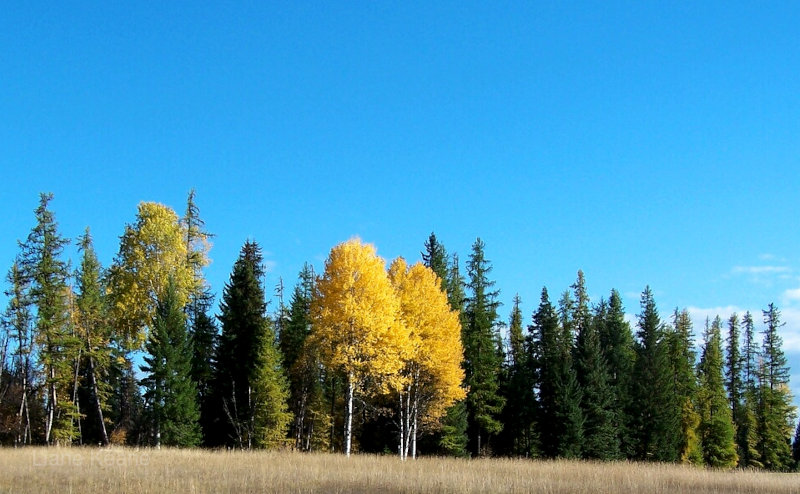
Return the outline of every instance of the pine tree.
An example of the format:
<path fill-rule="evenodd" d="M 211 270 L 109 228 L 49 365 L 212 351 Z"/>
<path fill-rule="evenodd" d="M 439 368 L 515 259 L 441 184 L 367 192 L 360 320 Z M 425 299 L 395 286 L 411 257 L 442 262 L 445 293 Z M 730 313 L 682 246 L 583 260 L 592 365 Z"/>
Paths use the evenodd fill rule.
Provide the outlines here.
<path fill-rule="evenodd" d="M 712 467 L 729 468 L 736 466 L 738 459 L 736 451 L 735 433 L 728 400 L 725 392 L 723 374 L 723 361 L 721 337 L 721 320 L 718 315 L 710 326 L 706 323 L 705 345 L 698 369 L 700 384 L 698 395 L 699 409 L 701 418 L 699 427 L 705 464 Z"/>
<path fill-rule="evenodd" d="M 19 259 L 12 266 L 7 277 L 7 281 L 11 288 L 4 293 L 8 299 L 8 305 L 2 319 L 3 326 L 8 336 L 7 342 L 11 344 L 12 352 L 11 358 L 12 369 L 9 387 L 14 384 L 18 389 L 18 399 L 13 403 L 15 414 L 13 432 L 13 443 L 15 447 L 32 443 L 34 425 L 31 420 L 31 405 L 36 403 L 34 396 L 34 340 L 32 306 L 29 283 L 22 272 Z"/>
<path fill-rule="evenodd" d="M 728 329 L 725 372 L 726 385 L 734 426 L 736 433 L 737 455 L 741 462 L 747 454 L 743 451 L 747 446 L 740 433 L 742 429 L 746 427 L 746 410 L 744 405 L 745 385 L 743 381 L 743 368 L 744 358 L 740 350 L 740 325 L 738 315 L 733 313 L 728 320 Z"/>
<path fill-rule="evenodd" d="M 637 456 L 641 460 L 673 462 L 679 460 L 680 436 L 680 428 L 679 417 L 674 415 L 674 404 L 670 382 L 671 378 L 667 350 L 667 346 L 664 341 L 664 329 L 650 288 L 646 287 L 641 298 L 641 312 L 639 316 L 636 349 L 637 356 L 634 369 L 633 404 L 634 402 L 635 434 L 638 443 Z"/>
<path fill-rule="evenodd" d="M 200 216 L 199 208 L 195 201 L 196 194 L 194 188 L 188 193 L 186 210 L 180 224 L 184 238 L 186 263 L 192 275 L 192 281 L 185 309 L 193 352 L 191 363 L 191 376 L 197 387 L 197 400 L 200 410 L 200 422 L 205 445 L 211 445 L 215 418 L 212 392 L 216 349 L 218 341 L 218 329 L 213 318 L 209 315 L 214 299 L 202 270 L 210 263 L 208 253 L 211 247 L 210 240 L 214 236 L 205 229 L 205 222 Z"/>
<path fill-rule="evenodd" d="M 288 320 L 279 335 L 279 346 L 288 375 L 290 393 L 289 408 L 294 417 L 291 434 L 295 442 L 295 448 L 299 450 L 308 450 L 311 446 L 311 441 L 314 430 L 315 403 L 319 403 L 321 399 L 320 375 L 315 354 L 305 345 L 311 330 L 311 303 L 315 287 L 315 276 L 311 267 L 305 263 L 293 292 L 288 311 Z"/>
<path fill-rule="evenodd" d="M 288 388 L 279 365 L 271 322 L 266 314 L 266 304 L 261 279 L 264 275 L 261 250 L 257 243 L 248 241 L 243 246 L 222 296 L 220 320 L 222 327 L 217 353 L 217 365 L 214 379 L 215 399 L 221 409 L 217 411 L 219 417 L 218 428 L 222 433 L 219 439 L 225 444 L 243 449 L 248 449 L 273 442 L 274 438 L 284 432 L 290 419 L 286 410 Z"/>
<path fill-rule="evenodd" d="M 614 395 L 609 382 L 609 372 L 601 347 L 599 329 L 600 321 L 592 321 L 583 272 L 578 270 L 578 277 L 573 287 L 575 302 L 573 319 L 577 330 L 575 367 L 582 396 L 581 405 L 584 421 L 583 458 L 607 460 L 619 458 L 620 453 L 619 435 L 617 428 L 617 419 L 613 402 Z"/>
<path fill-rule="evenodd" d="M 465 307 L 464 280 L 460 273 L 458 255 L 454 253 L 449 263 L 447 253 L 443 244 L 432 233 L 424 245 L 425 249 L 422 253 L 423 263 L 434 271 L 442 280 L 442 285 L 447 294 L 451 308 L 459 313 L 462 332 L 465 324 L 464 311 Z M 442 452 L 448 455 L 462 457 L 467 456 L 467 434 L 466 403 L 462 400 L 455 403 L 445 414 L 441 419 L 441 428 L 435 441 Z"/>
<path fill-rule="evenodd" d="M 196 387 L 190 376 L 191 370 L 191 347 L 182 306 L 179 301 L 174 281 L 170 280 L 163 296 L 159 301 L 151 331 L 145 344 L 145 349 L 148 355 L 143 358 L 145 363 L 140 369 L 147 374 L 140 382 L 145 389 L 146 411 L 153 444 L 156 448 L 162 445 L 170 446 L 189 447 L 199 445 L 201 438 Z"/>
<path fill-rule="evenodd" d="M 537 422 L 541 453 L 546 457 L 579 458 L 582 452 L 583 434 L 583 418 L 580 406 L 581 396 L 576 374 L 572 366 L 570 346 L 564 340 L 567 334 L 559 324 L 559 317 L 549 298 L 547 290 L 543 288 L 539 308 L 533 317 L 532 334 L 539 402 L 539 410 Z"/>
<path fill-rule="evenodd" d="M 446 250 L 443 244 L 439 242 L 433 231 L 424 245 L 425 249 L 421 254 L 422 256 L 423 264 L 432 270 L 440 278 L 443 291 L 447 292 L 448 278 L 448 259 Z"/>
<path fill-rule="evenodd" d="M 758 446 L 760 441 L 757 420 L 759 398 L 757 384 L 757 361 L 760 351 L 755 338 L 754 323 L 752 316 L 749 311 L 743 317 L 743 330 L 742 363 L 743 399 L 740 416 L 736 424 L 737 430 L 737 441 L 740 467 L 747 467 L 762 468 Z"/>
<path fill-rule="evenodd" d="M 781 471 L 792 468 L 791 436 L 793 427 L 794 413 L 789 386 L 789 369 L 782 348 L 782 339 L 778 333 L 779 328 L 783 325 L 780 321 L 780 312 L 773 304 L 769 304 L 768 309 L 763 311 L 765 326 L 761 355 L 762 363 L 759 373 L 760 384 L 759 388 L 760 400 L 758 417 L 759 439 L 758 447 L 760 459 L 766 469 Z"/>
<path fill-rule="evenodd" d="M 594 319 L 603 322 L 599 327 L 601 347 L 609 368 L 609 381 L 614 397 L 612 401 L 614 408 L 614 415 L 617 420 L 617 426 L 621 455 L 626 458 L 633 458 L 635 454 L 635 444 L 633 434 L 632 411 L 633 403 L 631 395 L 632 389 L 632 376 L 636 355 L 634 349 L 634 340 L 630 325 L 625 319 L 625 312 L 620 295 L 616 290 L 612 290 L 604 317 L 600 309 Z"/>
<path fill-rule="evenodd" d="M 684 463 L 702 464 L 704 460 L 700 442 L 698 427 L 701 419 L 696 409 L 697 393 L 697 380 L 695 370 L 695 364 L 696 358 L 693 343 L 694 338 L 691 318 L 687 310 L 680 311 L 676 309 L 673 314 L 673 325 L 666 330 L 665 341 L 668 347 L 668 356 L 673 395 L 671 413 L 680 418 L 679 455 L 680 461 Z"/>
<path fill-rule="evenodd" d="M 44 372 L 45 398 L 45 443 L 69 444 L 79 437 L 78 423 L 80 412 L 74 400 L 75 379 L 81 346 L 81 342 L 75 335 L 70 319 L 69 265 L 62 258 L 64 247 L 70 242 L 59 234 L 54 214 L 48 207 L 53 194 L 41 194 L 39 206 L 35 211 L 37 223 L 23 245 L 23 254 L 21 269 L 25 277 L 30 283 L 30 295 L 35 309 L 35 338 L 39 360 Z"/>
<path fill-rule="evenodd" d="M 478 238 L 473 245 L 468 264 L 470 296 L 466 308 L 466 323 L 464 327 L 464 348 L 466 383 L 468 387 L 467 405 L 470 441 L 476 454 L 482 457 L 487 451 L 487 445 L 490 439 L 502 430 L 502 423 L 497 419 L 504 405 L 504 398 L 500 395 L 498 377 L 500 373 L 502 361 L 498 352 L 497 311 L 499 304 L 496 299 L 498 292 L 491 290 L 495 283 L 487 278 L 492 268 L 484 253 L 485 244 Z"/>
<path fill-rule="evenodd" d="M 91 401 L 91 407 L 85 415 L 93 420 L 80 427 L 85 436 L 88 430 L 96 430 L 99 441 L 104 445 L 110 444 L 106 426 L 106 419 L 109 409 L 109 396 L 111 392 L 108 377 L 112 357 L 111 350 L 113 334 L 108 315 L 105 294 L 105 287 L 102 282 L 102 269 L 95 253 L 88 227 L 79 241 L 79 247 L 83 254 L 80 268 L 75 276 L 79 291 L 76 299 L 77 319 L 76 324 L 84 344 L 82 357 L 87 384 L 86 395 Z M 85 437 L 84 443 L 94 438 Z"/>
<path fill-rule="evenodd" d="M 535 418 L 535 403 L 532 354 L 529 350 L 529 342 L 524 338 L 520 296 L 515 295 L 509 322 L 509 352 L 504 375 L 503 392 L 506 402 L 503 412 L 503 417 L 504 428 L 502 432 L 505 453 L 518 456 L 532 456 L 536 454 L 536 438 L 534 426 Z"/>

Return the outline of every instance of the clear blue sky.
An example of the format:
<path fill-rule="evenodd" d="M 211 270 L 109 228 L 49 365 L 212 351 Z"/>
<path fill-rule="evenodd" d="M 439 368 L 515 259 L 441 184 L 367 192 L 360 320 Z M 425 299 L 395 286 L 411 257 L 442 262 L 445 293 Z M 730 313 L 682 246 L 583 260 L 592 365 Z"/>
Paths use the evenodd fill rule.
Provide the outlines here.
<path fill-rule="evenodd" d="M 355 235 L 376 244 L 381 255 L 416 260 L 430 231 L 464 261 L 476 236 L 483 238 L 507 317 L 513 295 L 520 293 L 527 322 L 544 284 L 557 297 L 583 268 L 594 300 L 616 288 L 624 295 L 628 313 L 638 313 L 638 294 L 649 283 L 664 316 L 675 307 L 690 307 L 697 318 L 778 304 L 785 317 L 784 340 L 793 365 L 795 395 L 800 389 L 800 90 L 799 3 L 703 2 L 702 6 L 639 2 L 446 2 L 348 2 L 349 6 L 306 2 L 175 2 L 115 3 L 22 2 L 3 6 L 0 22 L 0 164 L 3 180 L 0 225 L 0 271 L 7 270 L 32 225 L 39 191 L 51 191 L 63 234 L 74 238 L 91 225 L 102 262 L 110 264 L 125 223 L 133 221 L 138 201 L 159 201 L 183 212 L 187 191 L 194 186 L 203 218 L 216 236 L 208 278 L 218 294 L 245 239 L 256 239 L 268 254 L 271 285 L 282 275 L 290 287 L 305 260 L 320 269 L 330 247 Z"/>

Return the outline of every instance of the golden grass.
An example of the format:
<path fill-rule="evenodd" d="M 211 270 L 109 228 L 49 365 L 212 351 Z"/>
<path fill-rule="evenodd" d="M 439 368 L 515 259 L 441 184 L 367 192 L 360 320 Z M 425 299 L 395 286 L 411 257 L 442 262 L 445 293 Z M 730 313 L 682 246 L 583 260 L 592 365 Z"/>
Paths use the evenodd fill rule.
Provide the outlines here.
<path fill-rule="evenodd" d="M 364 493 L 370 492 L 397 493 L 479 493 L 494 492 L 527 493 L 756 493 L 800 493 L 800 475 L 744 471 L 716 471 L 672 465 L 515 460 L 507 459 L 461 460 L 442 458 L 425 458 L 403 462 L 397 458 L 358 454 L 348 459 L 340 455 L 278 452 L 237 452 L 190 450 L 141 450 L 121 448 L 98 449 L 80 448 L 25 448 L 21 449 L 0 449 L 0 492 L 89 493 L 123 492 L 136 494 L 147 493 L 275 492 Z"/>

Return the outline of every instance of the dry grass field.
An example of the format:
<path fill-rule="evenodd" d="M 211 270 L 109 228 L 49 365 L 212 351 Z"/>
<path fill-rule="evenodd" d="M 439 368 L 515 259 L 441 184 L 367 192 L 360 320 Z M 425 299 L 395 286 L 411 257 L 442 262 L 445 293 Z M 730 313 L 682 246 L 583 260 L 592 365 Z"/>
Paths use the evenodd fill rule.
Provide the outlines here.
<path fill-rule="evenodd" d="M 297 493 L 312 492 L 327 493 L 366 492 L 399 493 L 475 493 L 498 492 L 525 493 L 754 493 L 800 493 L 800 474 L 777 474 L 743 471 L 722 472 L 670 465 L 491 459 L 487 460 L 462 460 L 438 458 L 425 458 L 404 463 L 393 457 L 356 455 L 348 459 L 340 455 L 257 452 L 215 452 L 199 450 L 157 450 L 66 448 L 28 448 L 17 450 L 0 448 L 0 492 L 89 493 L 125 492 L 134 494 L 147 493 L 278 492 Z"/>

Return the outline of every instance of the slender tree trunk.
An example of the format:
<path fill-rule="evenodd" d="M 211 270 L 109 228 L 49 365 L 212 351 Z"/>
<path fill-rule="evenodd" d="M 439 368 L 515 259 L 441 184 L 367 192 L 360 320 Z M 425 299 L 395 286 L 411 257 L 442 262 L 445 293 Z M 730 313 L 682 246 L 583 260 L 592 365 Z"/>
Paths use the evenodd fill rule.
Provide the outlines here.
<path fill-rule="evenodd" d="M 96 411 L 99 419 L 101 436 L 103 446 L 107 446 L 109 443 L 102 407 L 98 390 L 97 382 L 93 357 L 89 356 L 89 373 L 90 383 L 94 397 Z"/>
<path fill-rule="evenodd" d="M 55 415 L 55 410 L 57 403 L 57 392 L 55 384 L 55 373 L 54 369 L 51 365 L 48 370 L 48 374 L 50 381 L 48 385 L 48 398 L 46 422 L 45 442 L 50 445 L 52 430 L 54 425 Z"/>
<path fill-rule="evenodd" d="M 399 394 L 399 443 L 398 452 L 401 460 L 404 460 L 405 432 L 404 407 L 403 392 L 402 394 L 402 390 Z"/>
<path fill-rule="evenodd" d="M 418 402 L 419 400 L 418 395 L 415 391 L 414 396 L 414 400 L 412 410 L 411 435 L 411 453 L 412 459 L 416 459 L 417 455 L 417 434 L 418 412 Z"/>
<path fill-rule="evenodd" d="M 346 398 L 347 402 L 346 407 L 344 430 L 344 437 L 345 443 L 344 447 L 346 456 L 349 457 L 351 450 L 352 423 L 353 407 L 353 397 L 354 393 L 353 386 L 353 377 L 352 373 L 348 373 L 346 387 Z"/>
<path fill-rule="evenodd" d="M 335 377 L 331 377 L 330 416 L 330 451 L 333 452 L 334 451 L 335 437 L 335 416 L 336 408 L 335 410 L 336 394 L 336 384 Z"/>
<path fill-rule="evenodd" d="M 73 395 L 72 397 L 77 415 L 73 415 L 70 419 L 71 426 L 72 428 L 77 417 L 78 422 L 79 442 L 82 446 L 82 430 L 80 416 L 80 405 L 78 392 L 79 390 L 80 364 L 82 353 L 81 349 L 79 349 L 75 363 L 73 382 Z"/>

